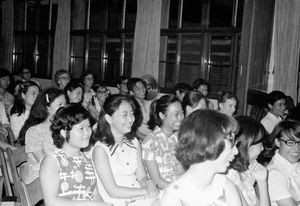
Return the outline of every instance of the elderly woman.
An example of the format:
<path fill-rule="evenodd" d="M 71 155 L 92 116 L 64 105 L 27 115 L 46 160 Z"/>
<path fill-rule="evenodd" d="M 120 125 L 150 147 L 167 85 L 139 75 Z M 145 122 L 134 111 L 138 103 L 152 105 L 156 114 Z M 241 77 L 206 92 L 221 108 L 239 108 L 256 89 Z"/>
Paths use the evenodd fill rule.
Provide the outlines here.
<path fill-rule="evenodd" d="M 242 206 L 239 194 L 232 182 L 227 179 L 224 173 L 238 151 L 235 145 L 234 134 L 238 125 L 235 120 L 227 115 L 211 110 L 197 110 L 190 114 L 183 122 L 178 135 L 178 145 L 176 151 L 176 156 L 186 170 L 186 172 L 168 186 L 164 191 L 160 199 L 161 206 L 174 206 L 199 205 L 200 201 L 202 206 L 219 205 Z"/>

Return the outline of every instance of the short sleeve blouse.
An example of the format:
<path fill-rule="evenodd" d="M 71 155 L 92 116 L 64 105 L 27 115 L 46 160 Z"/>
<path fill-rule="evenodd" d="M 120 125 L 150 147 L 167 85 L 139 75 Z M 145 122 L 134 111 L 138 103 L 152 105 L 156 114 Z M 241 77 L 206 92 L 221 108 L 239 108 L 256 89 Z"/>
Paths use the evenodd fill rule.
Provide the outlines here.
<path fill-rule="evenodd" d="M 142 143 L 142 158 L 145 160 L 151 161 L 155 161 L 158 165 L 159 170 L 160 174 L 165 180 L 170 182 L 174 180 L 175 180 L 175 169 L 178 162 L 175 156 L 175 150 L 177 143 L 177 133 L 172 134 L 169 138 L 162 132 L 161 128 L 157 127 L 156 126 L 155 130 L 145 137 L 145 138 Z"/>

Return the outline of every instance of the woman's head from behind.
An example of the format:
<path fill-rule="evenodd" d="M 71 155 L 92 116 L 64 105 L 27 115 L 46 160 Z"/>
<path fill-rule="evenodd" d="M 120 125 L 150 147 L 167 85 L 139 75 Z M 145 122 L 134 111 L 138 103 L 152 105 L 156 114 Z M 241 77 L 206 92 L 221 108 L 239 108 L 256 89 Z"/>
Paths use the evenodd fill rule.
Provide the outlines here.
<path fill-rule="evenodd" d="M 118 94 L 115 94 L 108 97 L 105 102 L 100 113 L 98 121 L 98 126 L 95 135 L 95 141 L 99 140 L 104 143 L 108 145 L 115 145 L 115 138 L 123 138 L 124 136 L 130 139 L 134 137 L 131 132 L 133 125 L 135 121 L 135 116 L 136 108 L 131 97 Z"/>
<path fill-rule="evenodd" d="M 173 132 L 179 130 L 179 128 L 181 124 L 184 117 L 181 103 L 179 99 L 176 96 L 172 95 L 164 95 L 158 99 L 153 101 L 150 107 L 150 118 L 148 123 L 149 127 L 149 128 L 153 130 L 156 126 L 163 127 L 168 130 Z"/>
<path fill-rule="evenodd" d="M 228 115 L 231 116 L 236 112 L 237 102 L 237 98 L 232 92 L 228 91 L 221 91 L 217 94 L 219 95 L 218 100 L 219 111 Z"/>
<path fill-rule="evenodd" d="M 214 170 L 218 172 L 225 172 L 230 162 L 234 157 L 234 155 L 238 153 L 234 143 L 234 134 L 237 129 L 237 122 L 232 117 L 212 110 L 197 110 L 190 114 L 183 122 L 179 131 L 178 138 L 178 145 L 176 151 L 176 157 L 181 162 L 185 169 L 188 169 L 191 165 L 208 161 L 214 162 L 213 163 Z"/>
<path fill-rule="evenodd" d="M 275 150 L 278 149 L 279 154 L 285 159 L 291 163 L 295 163 L 299 161 L 300 155 L 300 123 L 296 121 L 291 120 L 287 120 L 281 122 L 275 127 L 273 131 L 270 135 L 268 141 L 269 149 L 273 152 L 269 152 L 273 155 Z"/>
<path fill-rule="evenodd" d="M 65 106 L 58 109 L 53 119 L 51 126 L 52 136 L 55 144 L 57 148 L 62 148 L 64 144 L 68 143 L 70 147 L 78 149 L 85 148 L 89 146 L 89 142 L 92 132 L 90 124 L 90 120 L 91 118 L 89 113 L 84 107 L 79 104 L 69 104 Z"/>
<path fill-rule="evenodd" d="M 198 109 L 207 109 L 207 101 L 206 97 L 199 92 L 197 91 L 189 91 L 184 97 L 182 102 L 182 106 L 185 114 L 185 116 L 187 116 L 194 111 Z"/>
<path fill-rule="evenodd" d="M 66 86 L 64 90 L 67 103 L 81 103 L 83 99 L 84 88 L 82 83 L 78 81 L 70 81 Z"/>
<path fill-rule="evenodd" d="M 236 170 L 240 172 L 243 172 L 247 170 L 250 163 L 253 163 L 257 158 L 263 149 L 263 138 L 265 134 L 265 130 L 262 124 L 259 122 L 250 117 L 246 116 L 238 116 L 235 118 L 239 124 L 239 133 L 236 135 L 237 147 L 239 151 L 238 155 L 236 155 L 234 160 L 231 163 L 231 167 Z"/>

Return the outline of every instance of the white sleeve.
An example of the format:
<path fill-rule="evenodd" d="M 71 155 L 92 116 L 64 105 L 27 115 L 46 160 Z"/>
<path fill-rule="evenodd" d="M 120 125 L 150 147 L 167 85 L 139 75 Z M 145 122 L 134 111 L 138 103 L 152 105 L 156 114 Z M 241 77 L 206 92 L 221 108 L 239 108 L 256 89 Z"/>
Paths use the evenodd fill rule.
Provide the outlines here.
<path fill-rule="evenodd" d="M 272 202 L 288 198 L 292 197 L 292 195 L 290 193 L 288 186 L 289 185 L 288 182 L 289 182 L 288 178 L 283 175 L 283 174 L 276 170 L 270 170 L 269 173 L 268 182 L 270 199 Z"/>

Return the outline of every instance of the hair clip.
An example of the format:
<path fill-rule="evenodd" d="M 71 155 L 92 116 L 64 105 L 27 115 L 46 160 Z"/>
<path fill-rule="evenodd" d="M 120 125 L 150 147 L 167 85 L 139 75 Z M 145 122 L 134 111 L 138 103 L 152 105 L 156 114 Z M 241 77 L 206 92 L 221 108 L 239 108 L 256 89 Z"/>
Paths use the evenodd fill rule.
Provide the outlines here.
<path fill-rule="evenodd" d="M 50 102 L 49 99 L 47 92 L 46 94 L 46 102 L 49 103 Z"/>

